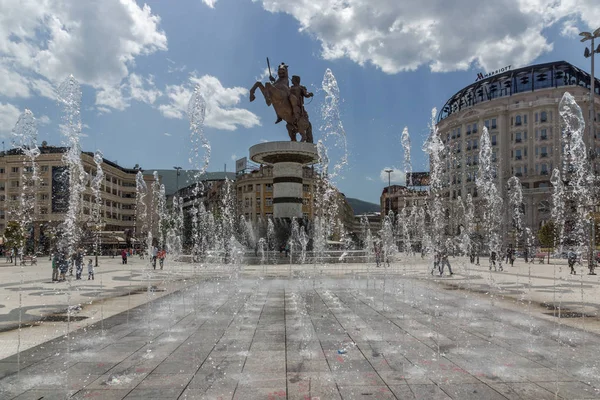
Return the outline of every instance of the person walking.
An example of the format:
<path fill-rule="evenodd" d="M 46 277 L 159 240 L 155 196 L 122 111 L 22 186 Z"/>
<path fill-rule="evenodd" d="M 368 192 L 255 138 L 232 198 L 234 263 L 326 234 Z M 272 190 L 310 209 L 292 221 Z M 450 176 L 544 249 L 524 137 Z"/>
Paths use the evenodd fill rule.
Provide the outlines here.
<path fill-rule="evenodd" d="M 441 277 L 443 274 L 445 265 L 449 266 L 448 267 L 448 271 L 450 276 L 454 275 L 453 274 L 451 267 L 451 265 L 448 259 L 448 254 L 447 250 L 443 249 L 441 254 L 440 257 L 440 263 L 439 272 Z"/>
<path fill-rule="evenodd" d="M 431 271 L 431 275 L 434 275 L 434 271 L 437 269 L 439 274 L 440 271 L 441 259 L 440 251 L 436 250 L 434 252 L 434 259 L 433 266 Z"/>
<path fill-rule="evenodd" d="M 88 259 L 88 263 L 87 267 L 88 271 L 88 280 L 94 280 L 94 267 L 92 261 L 92 259 Z"/>
<path fill-rule="evenodd" d="M 162 250 L 158 252 L 158 257 L 161 271 L 162 269 L 163 271 L 164 261 L 164 260 L 166 256 L 166 252 L 163 248 Z"/>
<path fill-rule="evenodd" d="M 569 267 L 571 271 L 570 270 L 570 274 L 576 274 L 576 270 L 575 270 L 574 266 L 577 260 L 577 256 L 573 249 L 570 249 L 567 256 L 568 264 Z"/>
<path fill-rule="evenodd" d="M 127 252 L 124 248 L 121 253 L 122 259 L 122 264 L 127 264 L 127 256 L 128 258 Z"/>
<path fill-rule="evenodd" d="M 66 279 L 66 273 L 68 272 L 69 266 L 69 261 L 65 255 L 64 253 L 59 253 L 57 260 L 59 271 L 60 272 L 59 277 L 59 282 L 67 280 Z"/>
<path fill-rule="evenodd" d="M 497 271 L 499 269 L 501 271 L 503 271 L 503 269 L 501 261 L 498 261 L 498 268 L 496 264 L 497 260 L 497 252 L 495 251 L 491 251 L 490 256 L 490 263 L 489 270 L 491 270 L 493 265 L 494 269 L 494 271 Z"/>
<path fill-rule="evenodd" d="M 156 269 L 156 264 L 158 252 L 158 248 L 156 246 L 152 246 L 151 253 L 151 260 L 153 268 L 154 269 Z"/>
<path fill-rule="evenodd" d="M 53 254 L 51 258 L 52 260 L 52 282 L 56 282 L 59 280 L 59 276 L 58 259 L 57 254 Z"/>
<path fill-rule="evenodd" d="M 83 256 L 81 250 L 78 250 L 74 257 L 74 261 L 76 272 L 76 280 L 81 280 L 81 277 L 83 269 Z"/>

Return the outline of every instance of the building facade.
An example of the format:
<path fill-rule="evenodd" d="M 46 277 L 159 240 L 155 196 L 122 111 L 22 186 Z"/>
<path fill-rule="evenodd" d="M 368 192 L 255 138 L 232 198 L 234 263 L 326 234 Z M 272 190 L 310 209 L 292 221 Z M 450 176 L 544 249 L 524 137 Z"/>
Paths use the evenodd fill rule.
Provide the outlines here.
<path fill-rule="evenodd" d="M 463 89 L 446 102 L 438 116 L 438 132 L 446 147 L 443 163 L 444 183 L 443 195 L 446 200 L 446 215 L 452 215 L 458 197 L 464 199 L 468 193 L 472 196 L 476 207 L 480 200 L 475 181 L 479 165 L 479 157 L 483 127 L 488 128 L 492 149 L 492 159 L 498 188 L 503 198 L 507 199 L 507 182 L 513 175 L 520 179 L 523 189 L 524 225 L 534 233 L 550 218 L 552 186 L 550 180 L 553 168 L 560 167 L 562 149 L 559 104 L 565 92 L 569 92 L 581 108 L 586 124 L 584 139 L 587 147 L 600 154 L 599 122 L 600 118 L 600 81 L 596 78 L 595 109 L 595 135 L 590 135 L 590 75 L 575 66 L 562 61 L 531 66 L 498 74 L 482 79 Z M 508 210 L 504 216 L 505 234 L 512 229 Z M 449 233 L 456 233 L 460 221 L 450 221 Z M 476 211 L 475 220 L 477 229 L 483 224 Z M 600 170 L 598 164 L 594 166 L 596 173 Z"/>
<path fill-rule="evenodd" d="M 53 245 L 55 230 L 64 220 L 68 206 L 68 187 L 61 178 L 66 168 L 63 158 L 66 147 L 42 146 L 37 160 L 39 180 L 35 189 L 35 197 L 32 220 L 33 221 L 27 244 L 29 251 L 49 252 Z M 100 187 L 101 201 L 100 217 L 102 242 L 104 246 L 124 246 L 128 238 L 134 234 L 136 219 L 136 176 L 137 170 L 125 168 L 105 159 L 101 162 L 105 178 Z M 8 221 L 17 220 L 23 183 L 31 172 L 30 168 L 24 164 L 25 158 L 19 150 L 12 149 L 0 154 L 0 233 L 4 232 Z M 85 233 L 92 224 L 92 208 L 95 201 L 91 186 L 91 179 L 87 179 L 83 194 L 81 212 L 79 219 Z M 96 174 L 96 166 L 93 153 L 82 152 L 81 157 L 84 170 L 91 177 Z M 151 187 L 151 182 L 148 178 L 147 186 Z"/>

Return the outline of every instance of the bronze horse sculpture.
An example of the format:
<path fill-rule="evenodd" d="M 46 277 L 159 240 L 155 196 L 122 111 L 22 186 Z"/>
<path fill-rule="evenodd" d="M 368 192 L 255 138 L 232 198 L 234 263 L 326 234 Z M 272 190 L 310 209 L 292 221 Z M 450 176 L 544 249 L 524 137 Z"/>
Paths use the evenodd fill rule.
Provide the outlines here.
<path fill-rule="evenodd" d="M 299 132 L 302 142 L 313 143 L 312 126 L 309 120 L 308 115 L 303 106 L 303 97 L 313 97 L 312 93 L 307 92 L 305 87 L 299 85 L 300 77 L 294 76 L 294 86 L 290 88 L 289 83 L 288 66 L 282 63 L 278 68 L 278 79 L 276 80 L 270 75 L 271 84 L 268 82 L 264 84 L 258 80 L 250 90 L 250 102 L 254 101 L 256 97 L 255 92 L 258 87 L 263 94 L 267 106 L 273 106 L 278 118 L 277 123 L 282 120 L 286 121 L 286 127 L 291 141 L 297 141 L 296 136 Z"/>

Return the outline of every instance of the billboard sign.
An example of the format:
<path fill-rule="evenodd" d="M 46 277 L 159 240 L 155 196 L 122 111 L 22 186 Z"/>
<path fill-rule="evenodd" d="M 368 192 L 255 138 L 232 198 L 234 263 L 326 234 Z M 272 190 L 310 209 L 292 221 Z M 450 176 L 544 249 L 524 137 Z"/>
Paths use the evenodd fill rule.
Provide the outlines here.
<path fill-rule="evenodd" d="M 236 161 L 236 173 L 239 173 L 244 171 L 247 167 L 247 158 L 245 157 L 242 158 Z"/>
<path fill-rule="evenodd" d="M 410 173 L 406 173 L 406 185 L 409 186 L 429 186 L 430 184 L 430 176 L 429 172 L 414 172 Z"/>

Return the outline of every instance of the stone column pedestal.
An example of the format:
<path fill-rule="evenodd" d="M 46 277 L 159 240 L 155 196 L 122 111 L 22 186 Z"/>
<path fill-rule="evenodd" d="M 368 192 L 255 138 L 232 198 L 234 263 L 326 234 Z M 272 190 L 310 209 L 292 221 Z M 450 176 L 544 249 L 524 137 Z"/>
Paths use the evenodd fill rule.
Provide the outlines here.
<path fill-rule="evenodd" d="M 255 145 L 250 148 L 250 157 L 254 162 L 273 166 L 273 218 L 302 218 L 303 186 L 303 166 L 318 163 L 318 155 L 316 145 L 311 143 L 285 141 L 287 142 L 268 142 Z"/>

